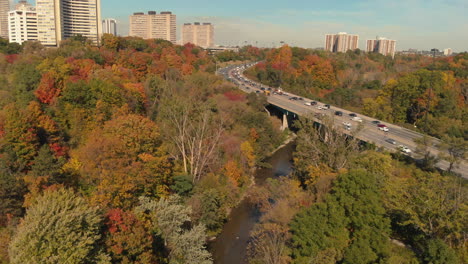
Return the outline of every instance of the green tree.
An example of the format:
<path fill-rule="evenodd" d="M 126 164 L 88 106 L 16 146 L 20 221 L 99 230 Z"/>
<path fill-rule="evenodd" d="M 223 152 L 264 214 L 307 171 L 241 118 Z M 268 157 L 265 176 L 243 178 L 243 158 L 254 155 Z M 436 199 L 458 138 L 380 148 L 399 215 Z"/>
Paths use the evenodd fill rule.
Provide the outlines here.
<path fill-rule="evenodd" d="M 105 263 L 108 257 L 100 252 L 98 242 L 101 237 L 100 232 L 102 220 L 98 209 L 90 207 L 82 197 L 76 195 L 73 191 L 65 189 L 59 189 L 57 190 L 48 190 L 34 202 L 28 210 L 24 219 L 12 240 L 9 251 L 11 263 Z"/>
<path fill-rule="evenodd" d="M 170 263 L 178 263 L 208 264 L 212 262 L 210 253 L 205 249 L 206 233 L 206 228 L 201 224 L 188 228 L 186 224 L 190 222 L 191 208 L 181 204 L 180 197 L 176 195 L 167 198 L 163 198 L 156 202 L 146 197 L 140 197 L 140 206 L 136 207 L 136 212 L 140 214 L 144 213 L 148 213 L 152 221 L 154 230 L 160 234 L 165 241 L 165 245 L 170 251 L 169 255 Z"/>
<path fill-rule="evenodd" d="M 313 260 L 324 250 L 336 249 L 335 260 L 345 263 L 375 263 L 384 259 L 388 254 L 388 239 L 390 231 L 390 221 L 385 216 L 385 212 L 377 183 L 376 176 L 363 170 L 352 170 L 348 173 L 340 175 L 332 191 L 324 203 L 318 203 L 298 214 L 292 222 L 291 226 L 293 251 L 292 255 L 296 263 L 307 263 Z"/>
<path fill-rule="evenodd" d="M 439 239 L 430 239 L 427 243 L 423 256 L 424 263 L 433 264 L 449 264 L 447 263 L 455 264 L 459 263 L 457 256 L 454 250 L 441 240 Z"/>

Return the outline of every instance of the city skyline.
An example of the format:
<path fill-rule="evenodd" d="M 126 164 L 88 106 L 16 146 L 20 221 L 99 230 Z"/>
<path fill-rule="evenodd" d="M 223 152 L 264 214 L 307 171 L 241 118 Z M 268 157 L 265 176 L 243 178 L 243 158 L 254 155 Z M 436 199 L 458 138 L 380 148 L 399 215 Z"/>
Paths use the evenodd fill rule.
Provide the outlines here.
<path fill-rule="evenodd" d="M 420 0 L 403 1 L 399 0 L 394 1 L 382 0 L 369 1 L 359 0 L 350 2 L 342 0 L 320 1 L 295 1 L 293 6 L 291 3 L 278 1 L 271 2 L 263 0 L 253 1 L 238 0 L 234 3 L 228 2 L 218 2 L 214 5 L 212 1 L 201 0 L 195 3 L 187 0 L 161 1 L 139 0 L 132 1 L 131 11 L 127 2 L 120 0 L 102 0 L 102 18 L 112 17 L 118 20 L 119 26 L 118 34 L 124 36 L 128 35 L 129 24 L 128 17 L 135 12 L 144 12 L 148 10 L 163 11 L 171 11 L 177 15 L 177 38 L 181 35 L 182 24 L 194 21 L 213 23 L 216 27 L 217 31 L 215 43 L 223 45 L 242 45 L 246 43 L 266 47 L 278 46 L 281 40 L 291 45 L 312 48 L 325 47 L 324 36 L 330 32 L 352 32 L 360 36 L 359 47 L 366 47 L 366 39 L 372 39 L 382 35 L 398 41 L 398 50 L 407 50 L 411 48 L 423 50 L 452 48 L 454 52 L 467 51 L 468 35 L 459 33 L 468 31 L 468 20 L 465 16 L 467 9 L 466 0 L 437 0 L 429 2 Z"/>

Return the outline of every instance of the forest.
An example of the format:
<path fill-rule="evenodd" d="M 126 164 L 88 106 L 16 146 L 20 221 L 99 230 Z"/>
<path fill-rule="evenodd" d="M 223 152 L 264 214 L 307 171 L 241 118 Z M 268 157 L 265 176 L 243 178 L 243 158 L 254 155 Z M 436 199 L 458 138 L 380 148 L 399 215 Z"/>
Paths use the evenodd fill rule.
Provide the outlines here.
<path fill-rule="evenodd" d="M 434 60 L 424 57 L 398 56 L 393 60 L 379 55 L 356 52 L 336 54 L 285 46 L 278 49 L 262 49 L 250 46 L 213 55 L 191 44 L 181 46 L 165 41 L 105 35 L 99 48 L 80 36 L 64 41 L 57 49 L 46 48 L 37 43 L 27 42 L 20 46 L 0 39 L 0 263 L 214 263 L 206 243 L 221 232 L 231 210 L 245 198 L 261 215 L 251 234 L 248 247 L 248 262 L 273 264 L 294 263 L 378 263 L 399 264 L 427 263 L 438 264 L 467 262 L 468 212 L 466 180 L 434 168 L 433 161 L 439 157 L 427 156 L 424 167 L 403 155 L 383 151 L 344 135 L 331 124 L 317 128 L 311 118 L 303 116 L 295 124 L 294 174 L 270 179 L 263 186 L 255 186 L 253 177 L 256 168 L 269 166 L 263 161 L 291 135 L 291 131 L 280 131 L 281 121 L 265 112 L 266 96 L 244 93 L 215 73 L 216 69 L 230 63 L 249 61 L 264 61 L 246 73 L 253 78 L 301 95 L 326 101 L 393 122 L 414 127 L 428 134 L 447 138 L 450 146 L 467 146 L 467 94 L 468 53 Z"/>
<path fill-rule="evenodd" d="M 166 41 L 116 37 L 104 34 L 102 47 L 94 47 L 85 39 L 78 37 L 65 41 L 58 49 L 47 49 L 36 43 L 26 43 L 22 46 L 1 42 L 0 66 L 0 263 L 211 263 L 211 255 L 206 249 L 206 240 L 219 233 L 230 209 L 238 203 L 252 183 L 252 170 L 284 140 L 285 134 L 279 130 L 279 121 L 269 117 L 264 109 L 265 98 L 243 94 L 232 85 L 214 74 L 216 61 L 203 50 L 192 45 L 177 46 Z M 256 56 L 256 50 L 246 51 L 243 57 Z"/>

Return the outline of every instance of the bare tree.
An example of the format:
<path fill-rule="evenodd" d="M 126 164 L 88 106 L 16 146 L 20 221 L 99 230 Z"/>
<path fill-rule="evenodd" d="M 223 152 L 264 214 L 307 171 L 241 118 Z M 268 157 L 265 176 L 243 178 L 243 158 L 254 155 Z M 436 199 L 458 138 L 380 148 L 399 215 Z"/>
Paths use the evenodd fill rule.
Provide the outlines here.
<path fill-rule="evenodd" d="M 296 161 L 303 164 L 301 165 L 313 165 L 318 167 L 323 163 L 335 170 L 338 170 L 347 166 L 351 156 L 357 151 L 359 142 L 355 135 L 361 130 L 359 129 L 349 132 L 335 125 L 332 119 L 328 118 L 321 118 L 321 124 L 314 123 L 313 118 L 307 116 L 300 119 L 296 126 L 300 129 L 298 133 L 298 145 L 296 153 Z M 301 164 L 295 164 L 300 166 Z"/>
<path fill-rule="evenodd" d="M 163 132 L 168 140 L 174 144 L 177 153 L 176 156 L 180 157 L 182 161 L 184 172 L 192 176 L 192 182 L 198 181 L 215 159 L 217 152 L 217 148 L 219 141 L 224 129 L 222 121 L 217 119 L 215 113 L 207 106 L 200 102 L 190 101 L 189 99 L 178 98 L 165 101 L 161 113 L 162 123 L 165 123 Z"/>
<path fill-rule="evenodd" d="M 442 139 L 442 143 L 440 147 L 442 150 L 439 155 L 441 159 L 446 160 L 449 164 L 448 172 L 450 172 L 460 164 L 467 156 L 468 142 L 462 138 L 459 138 L 446 136 Z"/>

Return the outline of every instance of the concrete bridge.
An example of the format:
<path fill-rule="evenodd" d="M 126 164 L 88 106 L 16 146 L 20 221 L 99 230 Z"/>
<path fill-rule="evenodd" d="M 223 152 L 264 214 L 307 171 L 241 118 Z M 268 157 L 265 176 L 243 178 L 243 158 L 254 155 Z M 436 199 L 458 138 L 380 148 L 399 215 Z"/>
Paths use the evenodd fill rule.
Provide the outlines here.
<path fill-rule="evenodd" d="M 219 71 L 226 78 L 237 84 L 240 89 L 248 93 L 256 93 L 260 94 L 265 92 L 271 90 L 267 98 L 268 102 L 282 112 L 282 129 L 288 128 L 291 120 L 303 115 L 313 116 L 315 121 L 320 123 L 322 118 L 326 117 L 332 120 L 337 127 L 341 127 L 344 133 L 349 133 L 359 127 L 359 132 L 355 136 L 361 140 L 392 151 L 399 151 L 400 146 L 405 146 L 410 149 L 415 158 L 416 143 L 413 140 L 422 138 L 423 134 L 396 125 L 359 114 L 354 119 L 351 115 L 356 114 L 344 109 L 332 106 L 328 109 L 324 108 L 324 104 L 320 102 L 316 101 L 316 105 L 311 104 L 312 100 L 288 93 L 283 95 L 273 93 L 274 88 L 260 84 L 248 79 L 243 75 L 243 71 L 248 67 L 254 64 L 248 65 L 230 66 Z M 451 170 L 459 175 L 468 180 L 468 165 L 465 159 L 456 167 Z M 432 138 L 433 144 L 429 149 L 432 155 L 438 156 L 440 151 L 437 147 L 440 143 L 440 139 Z M 448 162 L 444 160 L 440 160 L 436 166 L 443 170 L 447 170 L 449 166 Z M 387 127 L 387 131 L 378 128 L 377 124 L 383 124 Z M 341 112 L 343 115 L 336 115 L 335 112 Z M 348 126 L 343 124 L 350 124 Z"/>

